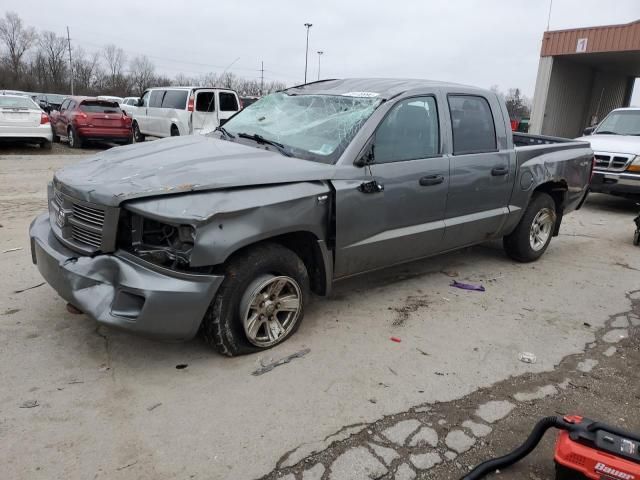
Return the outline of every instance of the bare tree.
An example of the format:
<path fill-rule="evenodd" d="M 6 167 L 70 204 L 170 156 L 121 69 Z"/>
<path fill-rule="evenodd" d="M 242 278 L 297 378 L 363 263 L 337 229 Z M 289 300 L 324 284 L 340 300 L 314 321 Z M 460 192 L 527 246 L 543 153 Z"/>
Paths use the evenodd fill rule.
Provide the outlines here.
<path fill-rule="evenodd" d="M 103 56 L 106 62 L 108 80 L 104 87 L 105 93 L 120 95 L 129 90 L 129 83 L 124 74 L 124 70 L 126 63 L 126 56 L 124 50 L 113 44 L 110 44 L 104 47 Z"/>
<path fill-rule="evenodd" d="M 136 95 L 141 96 L 146 88 L 148 88 L 152 84 L 155 74 L 155 65 L 145 56 L 136 56 L 131 62 L 129 75 L 131 79 L 131 83 L 134 89 Z"/>
<path fill-rule="evenodd" d="M 74 83 L 78 92 L 82 94 L 90 94 L 95 87 L 97 82 L 97 75 L 99 71 L 99 53 L 94 53 L 88 56 L 87 56 L 81 47 L 77 47 L 74 52 L 73 63 L 73 67 Z"/>
<path fill-rule="evenodd" d="M 21 18 L 15 12 L 7 12 L 4 19 L 0 19 L 0 39 L 7 49 L 8 57 L 8 62 L 15 81 L 18 77 L 22 66 L 22 60 L 25 53 L 34 43 L 37 38 L 37 34 L 33 28 L 24 26 Z"/>
<path fill-rule="evenodd" d="M 122 75 L 123 71 L 126 61 L 126 56 L 124 50 L 120 48 L 113 44 L 109 44 L 104 47 L 103 54 L 105 60 L 107 64 L 107 68 L 109 73 L 112 78 Z"/>
<path fill-rule="evenodd" d="M 46 72 L 51 87 L 55 89 L 60 89 L 65 88 L 68 83 L 66 79 L 67 65 L 65 54 L 67 47 L 67 42 L 66 38 L 59 36 L 53 32 L 49 31 L 45 31 L 40 35 L 38 43 L 39 49 L 39 53 L 43 58 L 47 70 Z"/>

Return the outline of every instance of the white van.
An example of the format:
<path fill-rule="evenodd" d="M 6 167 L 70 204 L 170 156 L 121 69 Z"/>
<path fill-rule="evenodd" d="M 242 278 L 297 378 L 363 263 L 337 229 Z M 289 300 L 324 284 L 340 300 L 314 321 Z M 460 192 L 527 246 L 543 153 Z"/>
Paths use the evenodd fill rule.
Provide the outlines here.
<path fill-rule="evenodd" d="M 146 135 L 157 137 L 165 137 L 208 132 L 222 124 L 240 109 L 240 102 L 236 92 L 228 89 L 197 87 L 164 87 L 149 89 L 145 91 L 132 115 L 132 123 L 135 141 L 143 141 Z"/>

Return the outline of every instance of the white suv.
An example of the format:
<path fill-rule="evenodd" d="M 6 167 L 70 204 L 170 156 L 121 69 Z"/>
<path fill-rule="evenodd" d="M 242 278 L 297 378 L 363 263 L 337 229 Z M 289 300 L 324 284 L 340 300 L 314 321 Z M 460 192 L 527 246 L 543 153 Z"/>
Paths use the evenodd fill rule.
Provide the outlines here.
<path fill-rule="evenodd" d="M 138 103 L 138 107 L 132 112 L 133 122 L 133 129 L 135 141 L 143 141 L 146 135 L 157 137 L 163 137 L 204 133 L 212 130 L 223 123 L 240 109 L 240 102 L 236 92 L 228 89 L 197 87 L 161 87 L 146 90 Z"/>

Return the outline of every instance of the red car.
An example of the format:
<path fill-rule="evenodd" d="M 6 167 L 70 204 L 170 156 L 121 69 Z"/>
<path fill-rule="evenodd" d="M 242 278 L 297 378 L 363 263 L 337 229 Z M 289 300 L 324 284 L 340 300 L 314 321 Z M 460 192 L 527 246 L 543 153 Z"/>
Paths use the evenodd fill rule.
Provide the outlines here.
<path fill-rule="evenodd" d="M 51 111 L 50 118 L 53 134 L 53 142 L 58 141 L 62 138 L 67 140 L 71 148 L 81 148 L 86 141 L 103 141 L 127 144 L 132 142 L 132 125 L 131 118 L 124 113 L 116 102 L 105 100 L 100 100 L 94 97 L 74 97 L 67 97 L 62 103 L 59 111 Z"/>

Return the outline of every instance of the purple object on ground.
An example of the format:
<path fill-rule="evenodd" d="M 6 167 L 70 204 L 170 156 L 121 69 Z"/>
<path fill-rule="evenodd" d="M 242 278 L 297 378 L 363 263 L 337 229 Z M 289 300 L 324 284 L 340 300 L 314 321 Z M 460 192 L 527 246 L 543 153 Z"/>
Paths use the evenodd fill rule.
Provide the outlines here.
<path fill-rule="evenodd" d="M 450 286 L 466 290 L 468 290 L 484 292 L 485 290 L 484 286 L 480 285 L 467 284 L 465 283 L 458 282 L 454 280 L 450 285 Z"/>

